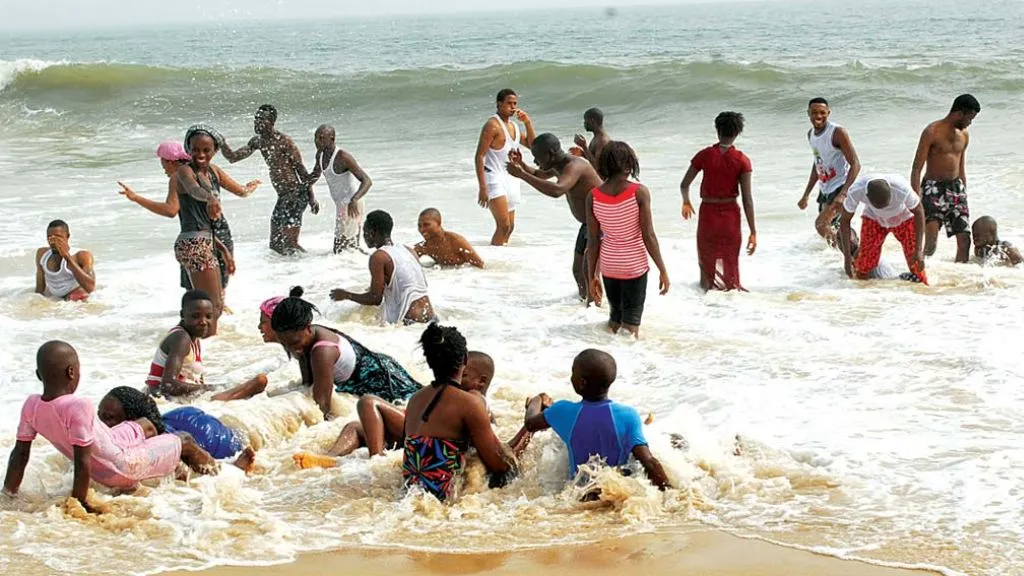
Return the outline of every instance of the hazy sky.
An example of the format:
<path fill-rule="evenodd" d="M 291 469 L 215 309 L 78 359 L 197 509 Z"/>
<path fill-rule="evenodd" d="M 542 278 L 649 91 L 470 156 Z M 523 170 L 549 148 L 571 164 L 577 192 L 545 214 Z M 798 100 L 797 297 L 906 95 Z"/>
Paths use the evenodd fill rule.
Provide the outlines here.
<path fill-rule="evenodd" d="M 341 17 L 348 15 L 366 15 L 525 9 L 533 9 L 553 6 L 562 7 L 609 6 L 624 7 L 642 5 L 687 3 L 695 0 L 518 0 L 511 2 L 479 0 L 186 0 L 162 2 L 158 0 L 0 0 L 0 30 L 28 30 L 101 27 L 193 21 L 261 19 L 280 17 L 290 18 Z"/>

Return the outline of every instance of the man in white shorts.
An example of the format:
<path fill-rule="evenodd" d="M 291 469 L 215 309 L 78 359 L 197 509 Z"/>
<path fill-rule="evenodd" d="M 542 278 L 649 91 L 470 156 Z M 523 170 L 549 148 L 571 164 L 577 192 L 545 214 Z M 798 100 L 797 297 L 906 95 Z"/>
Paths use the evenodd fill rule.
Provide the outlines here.
<path fill-rule="evenodd" d="M 520 146 L 532 146 L 535 134 L 531 120 L 524 110 L 518 109 L 517 95 L 512 89 L 502 89 L 497 95 L 495 115 L 488 119 L 481 132 L 475 157 L 475 166 L 479 189 L 478 194 L 478 203 L 481 207 L 489 208 L 495 220 L 496 228 L 491 241 L 492 245 L 501 246 L 507 244 L 515 225 L 515 211 L 520 199 L 520 181 L 508 175 L 507 166 L 510 159 L 521 158 Z M 518 125 L 512 119 L 514 115 L 526 127 L 526 135 L 522 134 Z"/>
<path fill-rule="evenodd" d="M 331 125 L 321 125 L 315 132 L 316 164 L 311 177 L 317 180 L 322 173 L 328 185 L 330 194 L 336 205 L 336 215 L 334 249 L 335 255 L 349 248 L 358 248 L 365 208 L 363 199 L 373 184 L 372 180 L 349 152 L 336 147 L 336 131 Z"/>

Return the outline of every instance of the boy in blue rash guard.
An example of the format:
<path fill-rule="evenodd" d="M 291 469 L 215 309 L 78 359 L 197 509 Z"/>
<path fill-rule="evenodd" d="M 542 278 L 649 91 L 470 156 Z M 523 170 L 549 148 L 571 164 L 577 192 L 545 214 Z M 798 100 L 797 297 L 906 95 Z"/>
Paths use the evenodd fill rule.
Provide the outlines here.
<path fill-rule="evenodd" d="M 568 447 L 570 461 L 570 474 L 575 478 L 579 465 L 587 463 L 594 455 L 602 458 L 609 466 L 620 467 L 626 465 L 631 454 L 643 466 L 651 482 L 662 491 L 670 487 L 668 478 L 660 462 L 651 454 L 642 430 L 643 420 L 634 408 L 611 401 L 608 397 L 608 390 L 616 377 L 617 367 L 613 357 L 599 350 L 586 349 L 574 359 L 571 380 L 574 389 L 582 398 L 581 403 L 562 400 L 546 406 L 550 401 L 545 394 L 532 398 L 528 404 L 524 426 L 530 433 L 552 428 Z"/>
<path fill-rule="evenodd" d="M 198 408 L 190 406 L 180 407 L 161 415 L 154 400 L 144 392 L 130 387 L 122 386 L 112 389 L 100 402 L 97 409 L 99 419 L 109 426 L 115 426 L 122 421 L 147 418 L 153 423 L 159 433 L 187 433 L 197 445 L 218 460 L 238 455 L 233 464 L 247 473 L 251 472 L 254 466 L 255 452 L 251 447 L 247 447 L 242 434 L 224 424 L 220 420 Z"/>

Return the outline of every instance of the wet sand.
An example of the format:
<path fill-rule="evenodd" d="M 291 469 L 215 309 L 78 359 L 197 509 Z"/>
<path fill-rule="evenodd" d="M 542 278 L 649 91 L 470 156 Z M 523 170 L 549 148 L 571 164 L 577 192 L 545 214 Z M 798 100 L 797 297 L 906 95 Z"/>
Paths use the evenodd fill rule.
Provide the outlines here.
<path fill-rule="evenodd" d="M 761 541 L 739 538 L 716 530 L 686 533 L 661 533 L 636 536 L 602 543 L 488 554 L 454 554 L 368 549 L 301 555 L 295 563 L 268 567 L 223 567 L 203 572 L 208 576 L 318 576 L 324 574 L 335 576 L 391 576 L 399 574 L 446 575 L 452 574 L 594 576 L 630 573 L 652 576 L 688 574 L 703 576 L 923 576 L 937 574 L 933 571 L 886 568 L 856 561 L 848 561 L 778 546 Z M 196 572 L 177 572 L 170 576 L 195 576 Z"/>

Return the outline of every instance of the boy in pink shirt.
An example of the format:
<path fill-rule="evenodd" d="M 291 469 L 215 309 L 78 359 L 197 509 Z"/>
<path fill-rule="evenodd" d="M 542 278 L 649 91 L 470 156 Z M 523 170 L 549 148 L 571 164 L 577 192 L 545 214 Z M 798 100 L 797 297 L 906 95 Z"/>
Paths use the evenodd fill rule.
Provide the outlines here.
<path fill-rule="evenodd" d="M 169 434 L 155 435 L 155 428 L 148 420 L 126 421 L 111 429 L 101 422 L 93 405 L 88 399 L 74 395 L 80 381 L 80 363 L 75 349 L 64 341 L 49 341 L 37 351 L 37 376 L 43 383 L 43 395 L 31 395 L 24 404 L 17 433 L 17 442 L 10 456 L 4 487 L 5 492 L 11 495 L 18 493 L 30 456 L 31 444 L 37 435 L 43 435 L 58 451 L 74 461 L 74 478 L 72 494 L 88 511 L 93 511 L 86 500 L 91 479 L 111 488 L 132 489 L 142 480 L 161 477 L 173 473 L 182 457 L 191 460 L 196 448 L 192 440 Z M 183 455 L 183 442 L 189 446 Z"/>

